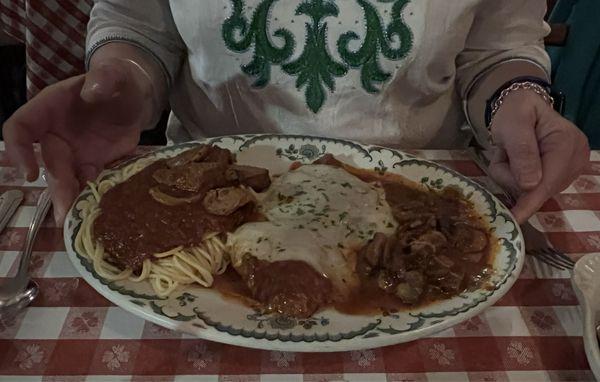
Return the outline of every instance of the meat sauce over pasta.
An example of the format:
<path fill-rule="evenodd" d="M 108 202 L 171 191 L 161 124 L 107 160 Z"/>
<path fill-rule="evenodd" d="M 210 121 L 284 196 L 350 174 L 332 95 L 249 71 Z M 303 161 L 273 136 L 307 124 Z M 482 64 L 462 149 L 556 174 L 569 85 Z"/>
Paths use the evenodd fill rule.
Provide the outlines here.
<path fill-rule="evenodd" d="M 227 150 L 213 146 L 203 145 L 186 151 L 175 157 L 156 161 L 124 182 L 116 185 L 105 193 L 100 202 L 101 213 L 94 222 L 93 230 L 95 239 L 101 243 L 109 256 L 109 260 L 123 269 L 130 268 L 137 272 L 145 259 L 155 254 L 167 251 L 179 246 L 192 247 L 199 244 L 207 234 L 230 232 L 242 223 L 256 219 L 254 197 L 243 185 L 261 192 L 271 184 L 268 171 L 264 169 L 233 164 L 233 155 Z"/>

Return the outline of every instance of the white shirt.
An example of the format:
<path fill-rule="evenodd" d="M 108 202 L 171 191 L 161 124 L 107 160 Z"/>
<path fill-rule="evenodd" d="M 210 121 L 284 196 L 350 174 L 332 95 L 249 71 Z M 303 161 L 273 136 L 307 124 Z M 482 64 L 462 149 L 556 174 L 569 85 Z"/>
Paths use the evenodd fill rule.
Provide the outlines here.
<path fill-rule="evenodd" d="M 549 61 L 543 47 L 543 38 L 549 30 L 543 20 L 546 0 L 181 0 L 103 0 L 95 2 L 88 30 L 88 55 L 104 43 L 115 40 L 128 41 L 150 51 L 162 65 L 170 81 L 170 102 L 174 117 L 169 120 L 168 137 L 175 142 L 208 136 L 248 133 L 280 133 L 322 135 L 390 146 L 451 148 L 465 145 L 470 136 L 464 129 L 464 115 L 460 104 L 480 74 L 497 63 L 515 58 L 531 61 L 548 70 Z"/>

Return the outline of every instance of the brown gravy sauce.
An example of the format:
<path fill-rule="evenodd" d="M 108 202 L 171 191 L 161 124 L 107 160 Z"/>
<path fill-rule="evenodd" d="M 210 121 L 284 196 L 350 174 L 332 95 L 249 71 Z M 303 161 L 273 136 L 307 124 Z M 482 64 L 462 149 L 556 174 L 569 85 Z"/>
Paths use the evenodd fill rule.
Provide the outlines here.
<path fill-rule="evenodd" d="M 372 278 L 361 278 L 361 286 L 350 293 L 347 299 L 329 305 L 341 313 L 353 315 L 368 315 L 387 314 L 429 305 L 437 301 L 449 298 L 455 295 L 449 295 L 430 293 L 425 295 L 422 301 L 414 306 L 403 303 L 397 296 L 385 292 L 377 286 L 376 280 Z M 381 175 L 373 171 L 344 166 L 346 170 L 364 181 L 369 182 L 380 181 L 386 193 L 386 198 L 391 207 L 396 203 L 403 203 L 412 198 L 426 195 L 428 191 L 401 176 L 389 173 Z M 225 273 L 215 277 L 213 288 L 224 297 L 253 308 L 260 309 L 261 304 L 252 298 L 250 291 L 242 279 L 233 268 L 229 267 Z M 492 233 L 489 233 L 489 245 L 484 250 L 485 254 L 478 263 L 463 263 L 465 277 L 461 286 L 461 291 L 491 287 L 487 282 L 486 271 L 490 271 L 498 245 Z M 473 216 L 474 222 L 489 231 L 479 216 Z"/>

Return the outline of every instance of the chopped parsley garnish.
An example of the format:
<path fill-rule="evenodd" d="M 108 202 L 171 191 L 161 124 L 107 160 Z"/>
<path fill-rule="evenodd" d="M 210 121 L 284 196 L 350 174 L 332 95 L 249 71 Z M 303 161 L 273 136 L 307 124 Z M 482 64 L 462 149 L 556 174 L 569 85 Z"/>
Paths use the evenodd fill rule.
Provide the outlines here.
<path fill-rule="evenodd" d="M 277 197 L 281 205 L 282 203 L 284 204 L 291 203 L 294 199 L 294 197 L 293 196 L 289 196 L 278 193 Z"/>

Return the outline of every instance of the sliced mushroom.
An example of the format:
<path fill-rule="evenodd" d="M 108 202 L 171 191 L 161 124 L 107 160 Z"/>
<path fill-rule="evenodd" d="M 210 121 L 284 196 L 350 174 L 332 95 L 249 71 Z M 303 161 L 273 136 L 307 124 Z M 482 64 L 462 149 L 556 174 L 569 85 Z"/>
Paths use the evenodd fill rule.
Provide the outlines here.
<path fill-rule="evenodd" d="M 458 223 L 454 226 L 453 233 L 453 241 L 455 242 L 457 247 L 462 248 L 465 253 L 482 252 L 488 245 L 488 234 L 483 229 L 463 223 Z"/>
<path fill-rule="evenodd" d="M 465 253 L 463 257 L 462 256 L 463 259 L 472 263 L 477 263 L 481 262 L 482 259 L 485 254 L 485 252 L 471 252 L 469 253 Z"/>
<path fill-rule="evenodd" d="M 472 232 L 473 234 L 470 242 L 465 252 L 469 253 L 474 252 L 482 252 L 488 245 L 488 234 L 481 229 L 476 229 Z"/>
<path fill-rule="evenodd" d="M 153 199 L 162 204 L 170 206 L 174 206 L 183 204 L 188 203 L 193 203 L 197 201 L 201 198 L 202 194 L 198 194 L 188 197 L 175 197 L 162 192 L 158 187 L 154 187 L 149 190 L 149 192 Z"/>
<path fill-rule="evenodd" d="M 381 263 L 385 268 L 386 264 L 393 264 L 394 256 L 401 256 L 401 253 L 395 254 L 396 250 L 397 239 L 395 235 L 391 235 L 393 236 L 388 237 L 386 241 L 385 246 L 381 260 Z"/>
<path fill-rule="evenodd" d="M 396 285 L 394 291 L 395 295 L 401 299 L 404 303 L 409 304 L 413 304 L 418 303 L 423 293 L 426 283 L 425 276 L 421 272 L 417 271 L 409 271 L 403 274 L 404 280 Z"/>
<path fill-rule="evenodd" d="M 413 255 L 420 256 L 424 258 L 427 258 L 435 253 L 435 247 L 430 243 L 426 241 L 424 241 L 416 240 L 412 242 L 410 246 L 410 250 Z"/>
<path fill-rule="evenodd" d="M 206 156 L 203 161 L 208 162 L 220 163 L 220 164 L 224 165 L 233 164 L 234 158 L 232 154 L 229 150 L 225 149 L 215 146 L 211 146 L 211 149 Z"/>
<path fill-rule="evenodd" d="M 451 271 L 443 277 L 437 279 L 437 283 L 444 292 L 449 293 L 455 293 L 459 291 L 461 285 L 465 275 L 465 273 L 461 271 Z"/>
<path fill-rule="evenodd" d="M 263 168 L 241 165 L 231 165 L 228 169 L 227 176 L 232 176 L 231 172 L 235 173 L 235 179 L 240 181 L 239 182 L 243 185 L 250 187 L 257 192 L 261 192 L 267 189 L 271 183 L 268 170 Z"/>
<path fill-rule="evenodd" d="M 203 199 L 203 205 L 207 212 L 216 215 L 223 216 L 227 216 L 249 203 L 255 202 L 255 199 L 251 192 L 246 189 L 238 187 L 227 187 L 218 189 L 210 190 Z"/>
<path fill-rule="evenodd" d="M 421 294 L 422 296 L 423 289 L 412 286 L 407 282 L 402 282 L 397 285 L 395 291 L 395 295 L 401 299 L 405 304 L 415 304 L 419 301 Z"/>
<path fill-rule="evenodd" d="M 455 262 L 448 257 L 449 256 L 441 255 L 441 254 L 432 257 L 432 265 L 437 267 L 441 267 L 450 269 L 454 266 Z"/>
<path fill-rule="evenodd" d="M 342 162 L 338 160 L 331 154 L 325 154 L 320 158 L 313 162 L 313 164 L 330 165 L 328 166 L 338 167 L 342 168 L 344 166 Z"/>
<path fill-rule="evenodd" d="M 436 253 L 447 244 L 447 238 L 443 233 L 436 230 L 430 230 L 424 234 L 419 237 L 418 240 L 427 242 L 434 246 Z"/>
<path fill-rule="evenodd" d="M 183 191 L 196 192 L 200 190 L 204 185 L 213 184 L 219 177 L 225 179 L 223 173 L 224 169 L 223 165 L 216 163 L 207 163 L 203 162 L 199 163 L 193 162 L 185 165 L 172 168 L 164 168 L 156 170 L 153 174 L 153 177 L 158 183 L 176 188 Z"/>
<path fill-rule="evenodd" d="M 397 282 L 392 275 L 388 272 L 384 270 L 377 275 L 377 283 L 378 287 L 386 292 L 391 293 L 394 291 L 394 288 Z"/>
<path fill-rule="evenodd" d="M 366 251 L 364 253 L 365 259 L 370 266 L 376 267 L 380 264 L 381 258 L 384 253 L 387 238 L 384 233 L 377 232 L 373 238 L 366 247 Z"/>
<path fill-rule="evenodd" d="M 417 271 L 409 271 L 404 274 L 404 278 L 407 283 L 412 286 L 419 289 L 423 290 L 423 289 L 425 285 L 425 277 L 421 272 Z"/>
<path fill-rule="evenodd" d="M 426 274 L 430 277 L 435 278 L 439 278 L 444 276 L 448 274 L 451 270 L 455 263 L 448 257 L 444 255 L 436 255 L 432 257 L 426 270 Z"/>
<path fill-rule="evenodd" d="M 172 168 L 184 165 L 193 162 L 201 162 L 207 156 L 210 151 L 211 147 L 207 145 L 200 145 L 198 147 L 184 151 L 184 152 L 174 157 L 167 160 L 166 163 L 169 168 Z"/>

